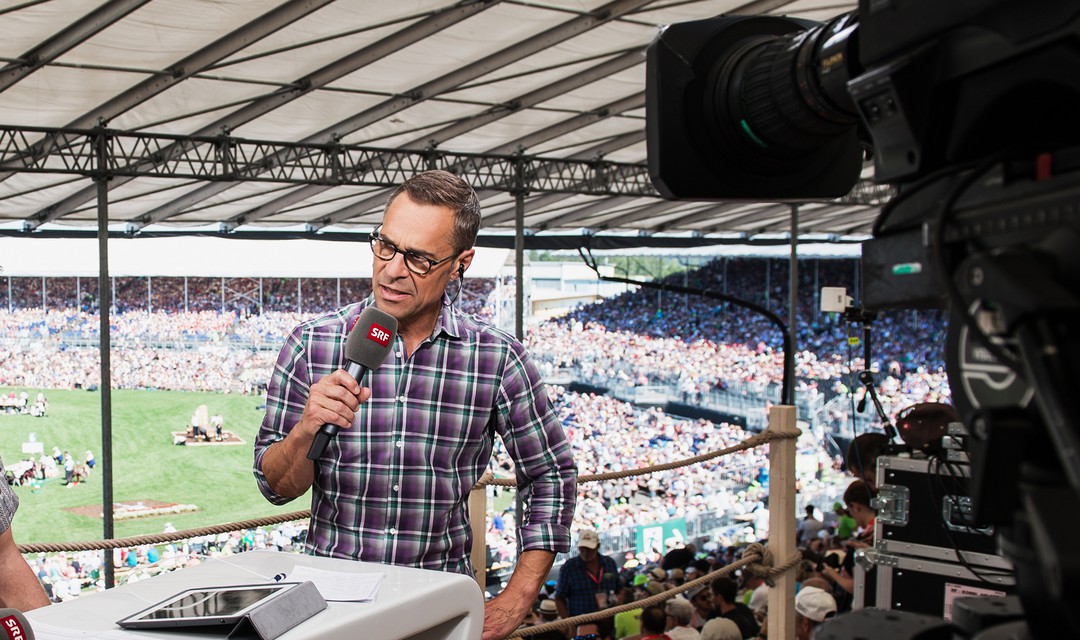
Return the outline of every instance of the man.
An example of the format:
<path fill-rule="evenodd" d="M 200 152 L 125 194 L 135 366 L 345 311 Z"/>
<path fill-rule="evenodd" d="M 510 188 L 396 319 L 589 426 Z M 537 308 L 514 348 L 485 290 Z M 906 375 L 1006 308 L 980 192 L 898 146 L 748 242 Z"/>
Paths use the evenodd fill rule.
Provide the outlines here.
<path fill-rule="evenodd" d="M 0 608 L 10 608 L 26 611 L 48 605 L 50 601 L 36 575 L 19 551 L 12 534 L 11 524 L 19 503 L 19 499 L 5 479 L 3 461 L 0 459 Z"/>
<path fill-rule="evenodd" d="M 567 440 L 551 406 L 537 370 L 518 341 L 457 311 L 446 289 L 453 280 L 460 281 L 474 257 L 473 245 L 480 223 L 479 201 L 469 184 L 445 171 L 429 171 L 411 177 L 390 196 L 381 225 L 372 232 L 373 292 L 368 299 L 299 325 L 285 340 L 268 387 L 266 413 L 255 444 L 254 472 L 261 492 L 273 504 L 284 504 L 312 489 L 312 517 L 305 549 L 312 554 L 472 574 L 467 497 L 489 462 L 496 432 L 514 459 L 518 486 L 529 509 L 518 529 L 522 552 L 506 589 L 485 604 L 484 640 L 503 637 L 515 630 L 528 611 L 559 552 L 567 552 L 576 497 L 576 471 Z M 345 337 L 364 308 L 372 305 L 398 319 L 398 333 L 386 362 L 363 378 L 364 388 L 343 369 Z M 324 423 L 342 428 L 316 462 L 306 459 L 310 445 Z"/>
<path fill-rule="evenodd" d="M 737 601 L 737 584 L 731 577 L 721 576 L 716 579 L 710 584 L 713 592 L 714 616 L 730 619 L 737 624 L 743 637 L 747 638 L 755 636 L 759 633 L 759 625 L 753 613 L 746 604 Z"/>
<path fill-rule="evenodd" d="M 694 608 L 694 617 L 691 626 L 700 630 L 706 621 L 713 617 L 713 600 L 710 587 L 706 585 L 690 590 L 687 594 L 690 602 Z"/>
<path fill-rule="evenodd" d="M 815 539 L 824 526 L 823 522 L 815 517 L 815 507 L 811 504 L 807 504 L 805 508 L 805 516 L 798 526 L 797 535 L 797 543 L 801 546 L 807 546 L 811 540 Z"/>
<path fill-rule="evenodd" d="M 657 605 L 644 608 L 641 618 L 641 634 L 635 637 L 634 640 L 673 640 L 665 632 L 667 620 L 667 616 L 663 608 Z"/>
<path fill-rule="evenodd" d="M 876 486 L 876 477 L 877 459 L 889 448 L 891 441 L 884 433 L 863 433 L 854 439 L 849 446 L 847 453 L 846 462 L 850 474 L 864 481 L 871 486 Z"/>
<path fill-rule="evenodd" d="M 666 634 L 673 640 L 699 640 L 700 635 L 698 631 L 690 626 L 694 613 L 694 607 L 689 601 L 677 596 L 665 602 L 665 612 L 667 616 Z"/>
<path fill-rule="evenodd" d="M 701 640 L 744 640 L 738 626 L 734 621 L 724 618 L 714 618 L 706 623 L 702 629 L 700 636 Z M 766 638 L 763 626 L 759 638 Z"/>
<path fill-rule="evenodd" d="M 832 595 L 821 589 L 813 586 L 803 586 L 795 596 L 795 608 L 796 612 L 795 627 L 796 640 L 810 640 L 815 630 L 822 622 L 835 614 L 837 610 L 837 604 Z"/>
<path fill-rule="evenodd" d="M 845 491 L 843 498 L 849 512 L 859 528 L 859 534 L 844 543 L 847 551 L 839 569 L 826 565 L 822 567 L 822 574 L 842 589 L 849 596 L 855 593 L 855 557 L 858 550 L 872 547 L 875 521 L 877 511 L 870 505 L 877 494 L 876 489 L 862 480 L 853 480 Z M 842 597 L 845 612 L 850 606 L 850 597 Z"/>
<path fill-rule="evenodd" d="M 611 640 L 611 623 L 610 619 L 604 619 L 594 622 L 581 624 L 577 626 L 572 640 Z"/>
<path fill-rule="evenodd" d="M 835 541 L 842 542 L 850 538 L 858 526 L 855 520 L 844 507 L 840 502 L 836 502 L 833 507 L 834 511 L 838 518 L 835 534 Z"/>
<path fill-rule="evenodd" d="M 608 602 L 609 594 L 613 597 L 618 587 L 618 569 L 613 559 L 599 552 L 599 537 L 595 531 L 587 529 L 580 532 L 578 542 L 579 555 L 567 560 L 560 570 L 554 599 L 561 617 L 566 618 L 591 613 L 612 606 L 614 602 Z"/>

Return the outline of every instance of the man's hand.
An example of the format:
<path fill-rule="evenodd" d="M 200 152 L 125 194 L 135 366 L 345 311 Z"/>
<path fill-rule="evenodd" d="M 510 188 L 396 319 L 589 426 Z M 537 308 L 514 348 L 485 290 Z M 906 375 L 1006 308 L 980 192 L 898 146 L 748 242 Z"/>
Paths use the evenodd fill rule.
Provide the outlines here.
<path fill-rule="evenodd" d="M 342 368 L 324 377 L 310 387 L 309 396 L 302 415 L 294 430 L 299 430 L 307 440 L 313 439 L 315 434 L 325 424 L 334 424 L 342 428 L 349 428 L 360 405 L 370 399 L 370 388 L 363 387 Z"/>
<path fill-rule="evenodd" d="M 283 496 L 294 498 L 304 494 L 312 485 L 314 478 L 314 466 L 306 456 L 315 435 L 324 424 L 334 424 L 343 428 L 349 428 L 359 406 L 370 398 L 370 388 L 362 387 L 344 370 L 340 369 L 312 384 L 301 419 L 295 424 L 285 439 L 270 446 L 263 457 L 262 469 L 273 491 Z"/>
<path fill-rule="evenodd" d="M 501 593 L 486 603 L 482 640 L 501 640 L 517 629 L 535 602 L 541 586 L 549 573 L 556 555 L 554 551 L 528 550 L 521 554 L 509 581 Z"/>
<path fill-rule="evenodd" d="M 501 640 L 518 628 L 525 616 L 516 616 L 513 612 L 514 606 L 504 601 L 510 599 L 504 592 L 485 603 L 484 622 L 482 640 Z"/>

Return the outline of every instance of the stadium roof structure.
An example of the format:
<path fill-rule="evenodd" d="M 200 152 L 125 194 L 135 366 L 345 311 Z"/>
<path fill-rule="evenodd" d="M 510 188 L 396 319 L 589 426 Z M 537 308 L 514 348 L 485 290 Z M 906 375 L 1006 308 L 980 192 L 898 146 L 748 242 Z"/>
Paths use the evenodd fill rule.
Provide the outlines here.
<path fill-rule="evenodd" d="M 661 199 L 647 177 L 645 131 L 645 50 L 662 25 L 726 14 L 771 14 L 825 20 L 854 7 L 854 0 L 495 0 L 363 2 L 355 0 L 53 0 L 10 3 L 0 9 L 5 35 L 0 48 L 0 234 L 38 237 L 89 234 L 104 220 L 115 234 L 210 234 L 338 239 L 369 231 L 378 222 L 389 188 L 424 167 L 444 167 L 465 175 L 481 195 L 485 212 L 479 245 L 509 247 L 526 235 L 529 249 L 574 246 L 585 236 L 623 246 L 667 246 L 749 242 L 790 230 L 790 204 L 673 202 Z M 828 238 L 865 237 L 887 193 L 864 179 L 849 196 L 832 201 L 800 203 L 798 231 Z"/>

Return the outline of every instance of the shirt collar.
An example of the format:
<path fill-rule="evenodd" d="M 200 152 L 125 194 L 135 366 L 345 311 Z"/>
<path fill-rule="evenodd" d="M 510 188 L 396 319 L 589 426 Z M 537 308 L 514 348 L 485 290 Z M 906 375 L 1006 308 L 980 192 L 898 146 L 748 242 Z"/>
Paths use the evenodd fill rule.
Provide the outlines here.
<path fill-rule="evenodd" d="M 464 332 L 461 321 L 461 314 L 450 303 L 450 297 L 444 291 L 442 307 L 437 319 L 430 338 L 434 339 L 444 332 L 450 338 L 460 339 Z M 348 320 L 350 324 L 367 306 L 375 304 L 374 293 L 371 293 L 356 309 Z"/>

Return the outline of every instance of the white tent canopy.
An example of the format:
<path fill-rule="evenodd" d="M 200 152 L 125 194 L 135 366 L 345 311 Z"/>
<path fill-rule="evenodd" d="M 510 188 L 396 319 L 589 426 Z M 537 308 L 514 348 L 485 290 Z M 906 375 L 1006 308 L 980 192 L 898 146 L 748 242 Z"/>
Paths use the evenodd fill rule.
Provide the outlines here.
<path fill-rule="evenodd" d="M 111 227 L 141 230 L 166 223 L 174 229 L 367 231 L 381 216 L 387 186 L 453 154 L 480 154 L 472 166 L 446 165 L 471 178 L 484 200 L 483 235 L 516 229 L 511 161 L 493 162 L 519 153 L 540 163 L 523 198 L 525 227 L 533 237 L 589 230 L 598 233 L 692 234 L 705 240 L 733 233 L 747 237 L 789 230 L 789 206 L 775 203 L 667 202 L 658 198 L 645 175 L 645 50 L 664 25 L 726 14 L 765 14 L 824 21 L 855 7 L 855 0 L 549 0 L 542 2 L 503 0 L 361 2 L 357 0 L 54 0 L 0 4 L 5 37 L 0 42 L 0 229 L 78 230 L 98 225 L 95 143 L 88 131 L 103 124 L 114 133 L 107 213 Z M 798 225 L 803 233 L 867 234 L 884 197 L 865 181 L 847 199 L 801 203 Z M 204 173 L 240 157 L 239 169 L 209 178 Z M 371 155 L 338 151 L 338 144 L 387 150 Z M 557 169 L 549 159 L 574 164 L 583 174 Z M 290 144 L 308 145 L 306 154 L 287 155 Z M 626 179 L 604 162 L 630 168 Z M 337 167 L 328 176 L 314 168 Z"/>
<path fill-rule="evenodd" d="M 373 255 L 367 242 L 300 240 L 251 240 L 188 236 L 158 238 L 112 238 L 109 242 L 109 275 L 114 276 L 177 276 L 210 277 L 371 278 Z M 98 242 L 94 238 L 80 239 L 58 238 L 34 239 L 0 237 L 0 275 L 12 276 L 81 277 L 96 277 L 99 271 Z M 506 249 L 476 248 L 476 256 L 466 274 L 470 277 L 490 278 L 497 276 L 507 264 L 512 251 Z"/>

